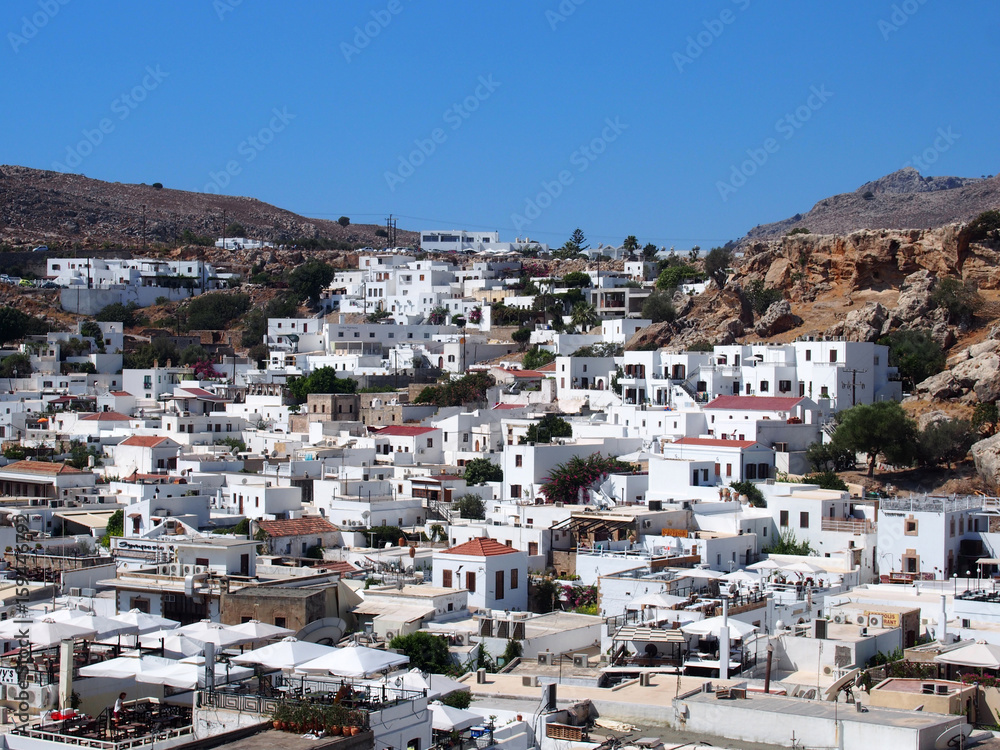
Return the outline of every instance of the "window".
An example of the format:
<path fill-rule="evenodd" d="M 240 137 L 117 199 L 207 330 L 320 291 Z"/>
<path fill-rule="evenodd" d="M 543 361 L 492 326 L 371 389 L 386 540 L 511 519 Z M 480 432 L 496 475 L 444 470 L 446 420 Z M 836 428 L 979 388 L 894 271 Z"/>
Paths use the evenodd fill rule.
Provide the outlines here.
<path fill-rule="evenodd" d="M 955 519 L 953 516 L 950 521 L 950 537 L 954 538 L 956 530 L 956 524 Z"/>
<path fill-rule="evenodd" d="M 538 556 L 538 542 L 528 542 L 528 556 Z"/>
<path fill-rule="evenodd" d="M 764 463 L 760 463 L 758 466 L 758 479 L 767 479 L 769 475 L 769 464 Z"/>
<path fill-rule="evenodd" d="M 806 350 L 805 353 L 805 360 L 807 361 L 811 361 L 812 357 L 812 351 L 810 350 Z"/>
<path fill-rule="evenodd" d="M 911 518 L 904 521 L 904 535 L 918 535 L 918 523 L 916 519 Z"/>
<path fill-rule="evenodd" d="M 518 570 L 513 568 L 510 572 L 510 588 L 512 591 L 518 589 L 519 584 L 518 575 Z"/>
<path fill-rule="evenodd" d="M 274 617 L 274 624 L 276 627 L 285 628 L 286 626 L 286 617 Z"/>
<path fill-rule="evenodd" d="M 432 448 L 433 446 L 433 439 L 431 438 L 427 438 L 427 448 Z"/>
<path fill-rule="evenodd" d="M 964 517 L 959 517 L 959 532 L 958 530 L 959 535 L 963 535 L 965 532 L 965 521 Z"/>
<path fill-rule="evenodd" d="M 786 510 L 781 510 L 779 513 L 779 525 L 782 527 L 787 527 L 789 522 L 789 512 Z"/>
<path fill-rule="evenodd" d="M 515 457 L 515 466 L 518 467 L 522 467 L 523 465 L 523 456 L 520 454 L 516 454 Z"/>
<path fill-rule="evenodd" d="M 837 357 L 838 355 L 837 350 L 834 349 L 830 351 L 829 358 L 829 362 L 833 363 L 837 362 Z"/>
<path fill-rule="evenodd" d="M 504 572 L 499 570 L 495 574 L 495 596 L 498 600 L 504 598 Z"/>
<path fill-rule="evenodd" d="M 745 479 L 756 479 L 756 464 L 747 464 L 745 467 Z"/>
<path fill-rule="evenodd" d="M 763 380 L 760 383 L 759 390 L 762 392 L 768 392 L 769 388 L 769 381 Z"/>
<path fill-rule="evenodd" d="M 727 462 L 726 467 L 726 476 L 731 478 L 732 474 L 732 464 Z"/>
<path fill-rule="evenodd" d="M 790 380 L 780 380 L 778 386 L 780 392 L 786 393 L 791 391 L 792 387 Z"/>
<path fill-rule="evenodd" d="M 511 498 L 521 498 L 521 485 L 517 484 L 513 484 L 510 486 Z"/>
<path fill-rule="evenodd" d="M 476 590 L 476 575 L 474 571 L 467 571 L 466 574 L 466 588 L 470 593 L 474 593 Z"/>
<path fill-rule="evenodd" d="M 453 584 L 452 581 L 452 570 L 442 570 L 442 587 L 447 588 L 451 588 Z"/>
<path fill-rule="evenodd" d="M 809 528 L 809 512 L 800 512 L 800 528 Z"/>

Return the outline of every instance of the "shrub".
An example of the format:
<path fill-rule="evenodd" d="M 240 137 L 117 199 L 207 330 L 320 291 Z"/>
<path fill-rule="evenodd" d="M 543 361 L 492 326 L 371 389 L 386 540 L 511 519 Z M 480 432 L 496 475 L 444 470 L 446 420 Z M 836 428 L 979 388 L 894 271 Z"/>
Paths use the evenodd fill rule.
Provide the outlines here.
<path fill-rule="evenodd" d="M 745 291 L 746 296 L 755 314 L 759 316 L 764 314 L 772 304 L 784 298 L 780 289 L 767 288 L 762 280 L 755 280 L 746 285 Z"/>
<path fill-rule="evenodd" d="M 501 467 L 486 458 L 475 458 L 466 463 L 464 469 L 464 478 L 468 485 L 481 485 L 487 482 L 501 482 L 503 479 L 503 472 Z"/>
<path fill-rule="evenodd" d="M 485 518 L 485 503 L 481 497 L 472 493 L 461 496 L 453 502 L 453 507 L 460 512 L 460 517 L 466 519 L 481 520 Z"/>
<path fill-rule="evenodd" d="M 555 355 L 551 352 L 536 346 L 526 352 L 522 360 L 523 367 L 527 370 L 534 370 L 547 364 L 551 363 L 555 359 Z"/>
<path fill-rule="evenodd" d="M 529 426 L 526 436 L 520 439 L 520 444 L 531 443 L 551 443 L 553 438 L 572 437 L 572 427 L 569 422 L 553 414 L 547 414 L 538 421 Z"/>
<path fill-rule="evenodd" d="M 416 668 L 422 671 L 437 674 L 441 674 L 454 671 L 454 666 L 449 652 L 447 639 L 441 636 L 433 635 L 425 631 L 419 631 L 406 635 L 396 636 L 389 643 L 390 648 L 397 650 L 410 658 L 410 668 Z"/>
<path fill-rule="evenodd" d="M 481 402 L 485 400 L 487 389 L 495 385 L 495 379 L 487 373 L 471 373 L 456 380 L 450 380 L 437 386 L 430 386 L 423 389 L 414 400 L 415 403 L 431 403 L 441 407 L 458 406 L 469 403 Z"/>
<path fill-rule="evenodd" d="M 793 530 L 789 528 L 781 532 L 779 538 L 769 547 L 765 548 L 765 552 L 772 555 L 809 555 L 814 551 L 808 541 L 798 542 Z"/>
<path fill-rule="evenodd" d="M 766 507 L 766 501 L 762 492 L 754 483 L 747 481 L 742 481 L 738 482 L 732 482 L 730 486 L 734 489 L 741 495 L 746 495 L 751 506 L 756 507 Z"/>
<path fill-rule="evenodd" d="M 457 690 L 438 698 L 443 704 L 453 708 L 464 709 L 468 708 L 472 701 L 472 695 L 470 690 Z"/>
<path fill-rule="evenodd" d="M 982 213 L 978 216 L 965 228 L 964 232 L 969 241 L 980 241 L 988 239 L 996 239 L 1000 228 L 1000 210 L 989 210 Z"/>
<path fill-rule="evenodd" d="M 824 471 L 823 472 L 805 476 L 805 480 L 810 483 L 816 484 L 822 489 L 848 491 L 848 486 L 834 471 Z"/>
<path fill-rule="evenodd" d="M 196 330 L 207 329 L 225 329 L 230 322 L 245 314 L 250 308 L 250 297 L 244 293 L 233 294 L 217 292 L 202 295 L 191 299 L 185 306 L 184 310 L 186 314 L 187 328 Z"/>
<path fill-rule="evenodd" d="M 293 398 L 299 403 L 305 402 L 309 394 L 348 394 L 355 393 L 357 389 L 357 381 L 350 378 L 341 378 L 336 375 L 337 371 L 331 367 L 321 367 L 314 371 L 308 376 L 296 379 L 289 384 L 288 389 Z"/>
<path fill-rule="evenodd" d="M 701 274 L 697 269 L 689 265 L 683 264 L 681 265 L 672 265 L 661 271 L 656 283 L 657 288 L 663 290 L 675 289 L 688 280 L 694 280 L 700 278 Z"/>
<path fill-rule="evenodd" d="M 673 304 L 670 293 L 665 291 L 653 291 L 646 299 L 643 303 L 642 310 L 642 316 L 652 321 L 652 323 L 673 322 L 677 316 L 676 310 Z"/>
<path fill-rule="evenodd" d="M 574 456 L 568 461 L 553 468 L 545 482 L 539 489 L 549 503 L 560 502 L 576 504 L 581 490 L 588 488 L 604 480 L 609 474 L 631 472 L 635 470 L 634 465 L 623 462 L 614 457 L 606 457 L 598 452 L 587 457 Z"/>
<path fill-rule="evenodd" d="M 976 312 L 983 302 L 972 284 L 953 277 L 947 277 L 939 280 L 937 285 L 931 296 L 931 301 L 937 308 L 943 308 L 948 312 L 949 322 L 953 324 L 971 324 Z"/>
<path fill-rule="evenodd" d="M 917 383 L 943 370 L 946 362 L 946 356 L 940 345 L 933 339 L 928 331 L 921 329 L 908 329 L 895 331 L 880 339 L 878 343 L 889 347 L 889 364 L 898 368 L 899 374 L 910 390 Z"/>
<path fill-rule="evenodd" d="M 163 188 L 163 184 L 159 182 L 154 182 L 152 185 L 153 188 L 159 190 Z"/>
<path fill-rule="evenodd" d="M 805 227 L 798 227 L 788 232 L 785 236 L 791 236 L 803 234 L 811 234 L 810 230 Z"/>
<path fill-rule="evenodd" d="M 337 219 L 339 225 L 345 228 L 350 225 L 350 218 L 346 216 L 342 216 Z"/>
<path fill-rule="evenodd" d="M 577 288 L 590 287 L 592 283 L 591 277 L 587 273 L 580 271 L 575 271 L 567 274 L 563 277 L 562 281 L 565 286 L 571 288 Z"/>

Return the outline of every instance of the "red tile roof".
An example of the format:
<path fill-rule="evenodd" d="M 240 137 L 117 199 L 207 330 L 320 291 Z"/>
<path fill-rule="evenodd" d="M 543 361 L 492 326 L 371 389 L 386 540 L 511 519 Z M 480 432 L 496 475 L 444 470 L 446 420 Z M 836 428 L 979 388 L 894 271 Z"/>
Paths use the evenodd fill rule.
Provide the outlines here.
<path fill-rule="evenodd" d="M 789 411 L 802 401 L 803 397 L 770 397 L 726 395 L 717 397 L 703 408 L 708 409 L 716 409 L 762 411 Z"/>
<path fill-rule="evenodd" d="M 445 550 L 446 553 L 451 554 L 483 557 L 515 553 L 517 550 L 500 543 L 493 539 L 489 538 L 477 538 L 465 543 Z"/>
<path fill-rule="evenodd" d="M 113 396 L 120 397 L 127 397 L 133 395 L 128 392 L 124 391 L 110 391 L 109 394 Z"/>
<path fill-rule="evenodd" d="M 538 372 L 547 373 L 556 371 L 556 362 L 554 361 L 535 369 Z"/>
<path fill-rule="evenodd" d="M 0 472 L 40 474 L 45 475 L 70 474 L 83 473 L 82 471 L 62 463 L 55 463 L 26 460 L 22 460 L 7 465 L 7 466 L 0 468 Z"/>
<path fill-rule="evenodd" d="M 183 392 L 201 400 L 214 401 L 225 401 L 225 398 L 212 393 L 204 389 L 198 388 L 181 388 Z"/>
<path fill-rule="evenodd" d="M 517 409 L 522 409 L 527 407 L 527 405 L 521 404 L 513 404 L 504 403 L 500 404 L 496 404 L 493 408 L 494 410 Z"/>
<path fill-rule="evenodd" d="M 117 412 L 98 412 L 81 417 L 80 421 L 96 421 L 100 422 L 109 421 L 127 422 L 130 421 L 130 417 Z"/>
<path fill-rule="evenodd" d="M 394 425 L 383 428 L 376 433 L 379 436 L 416 436 L 428 433 L 438 429 L 431 427 L 408 426 L 402 425 Z"/>
<path fill-rule="evenodd" d="M 339 573 L 345 576 L 360 572 L 359 569 L 346 561 L 334 561 L 318 564 L 313 567 L 326 571 Z"/>
<path fill-rule="evenodd" d="M 339 530 L 327 520 L 321 517 L 308 517 L 304 518 L 279 520 L 264 520 L 258 521 L 259 527 L 271 537 L 283 537 L 322 534 L 333 532 Z"/>
<path fill-rule="evenodd" d="M 759 444 L 755 441 L 741 440 L 727 440 L 702 438 L 684 437 L 673 442 L 667 445 L 684 445 L 745 448 Z"/>
<path fill-rule="evenodd" d="M 540 371 L 534 370 L 514 369 L 498 367 L 497 370 L 504 372 L 515 377 L 533 379 L 545 377 L 546 373 Z"/>
<path fill-rule="evenodd" d="M 122 445 L 149 448 L 156 447 L 166 443 L 174 443 L 170 438 L 163 436 L 131 436 L 119 444 Z"/>

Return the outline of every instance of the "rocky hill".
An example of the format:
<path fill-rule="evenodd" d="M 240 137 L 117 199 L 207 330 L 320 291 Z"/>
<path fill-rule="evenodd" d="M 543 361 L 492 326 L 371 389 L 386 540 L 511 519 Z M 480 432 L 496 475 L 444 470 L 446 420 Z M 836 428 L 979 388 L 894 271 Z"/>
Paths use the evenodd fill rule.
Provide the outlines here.
<path fill-rule="evenodd" d="M 0 166 L 0 244 L 18 246 L 39 242 L 54 247 L 96 248 L 104 244 L 138 246 L 143 242 L 169 244 L 178 241 L 185 229 L 198 236 L 220 237 L 227 223 L 241 224 L 249 237 L 287 243 L 299 238 L 320 238 L 362 246 L 385 247 L 386 239 L 376 235 L 379 225 L 352 224 L 344 227 L 332 220 L 307 218 L 252 198 L 206 194 L 141 185 L 105 182 L 76 175 L 11 166 Z M 397 235 L 397 245 L 409 245 L 417 243 L 417 233 L 400 230 Z"/>
<path fill-rule="evenodd" d="M 938 227 L 950 223 L 967 221 L 986 210 L 1000 206 L 1000 175 L 986 178 L 924 177 L 911 166 L 863 185 L 853 192 L 836 195 L 820 201 L 808 211 L 778 222 L 758 226 L 749 231 L 743 241 L 770 239 L 780 237 L 795 229 L 804 228 L 819 234 L 846 234 L 865 229 L 901 229 Z"/>

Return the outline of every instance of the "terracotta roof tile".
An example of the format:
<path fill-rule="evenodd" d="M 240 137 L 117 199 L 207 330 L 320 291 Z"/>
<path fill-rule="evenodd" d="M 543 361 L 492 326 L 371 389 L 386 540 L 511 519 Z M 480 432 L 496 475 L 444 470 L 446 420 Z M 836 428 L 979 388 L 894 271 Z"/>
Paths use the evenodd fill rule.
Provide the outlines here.
<path fill-rule="evenodd" d="M 258 526 L 271 537 L 281 537 L 323 534 L 337 531 L 337 528 L 324 518 L 320 517 L 306 517 L 306 518 L 275 520 L 264 520 L 258 521 Z"/>
<path fill-rule="evenodd" d="M 95 421 L 102 422 L 109 421 L 126 422 L 130 421 L 130 417 L 117 412 L 110 411 L 108 412 L 97 412 L 80 418 L 80 421 Z"/>
<path fill-rule="evenodd" d="M 802 401 L 803 397 L 769 397 L 725 395 L 716 397 L 703 408 L 708 409 L 720 409 L 758 411 L 787 411 L 793 408 Z"/>
<path fill-rule="evenodd" d="M 745 448 L 759 444 L 755 441 L 743 440 L 727 440 L 703 438 L 685 437 L 667 445 L 683 445 L 736 448 Z"/>
<path fill-rule="evenodd" d="M 170 438 L 163 436 L 130 436 L 119 444 L 128 446 L 150 448 L 159 446 L 165 443 L 174 443 Z"/>
<path fill-rule="evenodd" d="M 73 474 L 84 473 L 80 470 L 62 463 L 45 462 L 25 460 L 15 462 L 4 467 L 0 468 L 0 472 L 11 473 L 24 473 L 48 475 L 65 474 Z"/>
<path fill-rule="evenodd" d="M 399 425 L 394 425 L 383 428 L 375 434 L 381 436 L 416 436 L 428 433 L 438 429 L 431 427 L 426 427 Z"/>
<path fill-rule="evenodd" d="M 493 539 L 489 538 L 477 538 L 465 543 L 448 549 L 443 552 L 450 554 L 483 557 L 515 553 L 517 550 L 500 543 Z"/>

